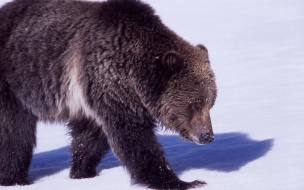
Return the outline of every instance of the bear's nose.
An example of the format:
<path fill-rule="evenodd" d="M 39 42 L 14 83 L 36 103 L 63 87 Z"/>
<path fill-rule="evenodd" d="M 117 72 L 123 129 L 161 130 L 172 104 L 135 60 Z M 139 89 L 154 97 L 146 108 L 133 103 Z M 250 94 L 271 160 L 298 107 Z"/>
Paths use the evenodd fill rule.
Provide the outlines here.
<path fill-rule="evenodd" d="M 213 135 L 209 133 L 204 133 L 202 134 L 201 134 L 199 139 L 200 143 L 205 144 L 207 144 L 213 142 L 214 138 L 214 135 Z"/>

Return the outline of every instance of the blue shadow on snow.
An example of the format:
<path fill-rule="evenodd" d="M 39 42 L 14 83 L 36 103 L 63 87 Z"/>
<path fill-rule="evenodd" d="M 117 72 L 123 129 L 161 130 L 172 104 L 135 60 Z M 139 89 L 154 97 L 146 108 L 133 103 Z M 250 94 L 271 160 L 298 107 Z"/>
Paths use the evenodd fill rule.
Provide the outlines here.
<path fill-rule="evenodd" d="M 205 169 L 226 172 L 236 171 L 247 164 L 265 155 L 271 148 L 273 144 L 273 139 L 269 139 L 261 141 L 257 141 L 249 138 L 248 135 L 241 133 L 226 133 L 222 134 L 216 134 L 214 142 L 208 145 L 199 146 L 192 142 L 187 142 L 176 136 L 166 135 L 157 137 L 164 148 L 168 160 L 175 172 L 178 174 L 190 169 Z M 29 173 L 29 179 L 34 181 L 39 179 L 59 172 L 70 167 L 70 162 L 71 158 L 69 148 L 67 147 L 63 147 L 58 149 L 35 154 L 34 154 Z M 109 169 L 120 165 L 117 159 L 110 150 L 97 168 L 98 173 L 104 169 Z"/>
<path fill-rule="evenodd" d="M 273 144 L 273 139 L 258 141 L 251 139 L 246 134 L 242 133 L 226 133 L 222 134 L 215 134 L 215 140 L 212 144 L 198 146 L 192 142 L 188 142 L 182 141 L 179 137 L 175 136 L 160 136 L 159 141 L 164 147 L 167 158 L 172 167 L 177 174 L 190 169 L 200 169 L 200 168 L 217 171 L 226 172 L 236 171 L 247 164 L 251 162 L 264 156 L 271 148 Z"/>

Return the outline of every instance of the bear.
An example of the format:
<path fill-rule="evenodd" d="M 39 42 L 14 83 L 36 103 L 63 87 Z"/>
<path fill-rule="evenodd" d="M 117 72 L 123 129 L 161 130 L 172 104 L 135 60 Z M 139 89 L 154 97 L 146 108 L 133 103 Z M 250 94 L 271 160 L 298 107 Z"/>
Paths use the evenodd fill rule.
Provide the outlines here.
<path fill-rule="evenodd" d="M 179 179 L 165 158 L 163 148 L 157 141 L 156 132 L 158 125 L 179 134 L 182 138 L 200 144 L 207 144 L 212 142 L 214 138 L 210 116 L 210 110 L 216 101 L 217 91 L 214 72 L 211 67 L 207 48 L 203 45 L 192 45 L 179 36 L 162 23 L 161 19 L 149 5 L 139 0 L 111 0 L 100 2 L 93 2 L 74 0 L 14 0 L 1 7 L 0 12 L 0 156 L 0 185 L 5 186 L 29 184 L 27 177 L 36 141 L 36 125 L 38 121 L 65 123 L 72 138 L 70 151 L 72 155 L 70 178 L 76 179 L 96 177 L 96 167 L 110 148 L 130 175 L 132 184 L 142 184 L 154 189 L 187 189 L 204 186 L 206 182 L 199 180 L 185 182 Z"/>

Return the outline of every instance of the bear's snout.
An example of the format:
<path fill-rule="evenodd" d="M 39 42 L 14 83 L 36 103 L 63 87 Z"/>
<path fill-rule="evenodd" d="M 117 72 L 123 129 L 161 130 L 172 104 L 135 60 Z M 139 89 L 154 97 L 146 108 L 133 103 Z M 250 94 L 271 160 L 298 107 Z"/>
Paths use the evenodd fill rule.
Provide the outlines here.
<path fill-rule="evenodd" d="M 207 144 L 213 142 L 214 138 L 214 135 L 209 133 L 204 133 L 200 135 L 199 139 L 199 143 L 203 144 Z"/>
<path fill-rule="evenodd" d="M 212 125 L 210 117 L 209 112 L 210 111 L 205 108 L 202 108 L 200 112 L 196 113 L 193 117 L 191 121 L 190 130 L 190 136 L 194 142 L 195 142 L 198 144 L 206 144 L 210 143 L 214 141 L 214 136 L 212 128 Z"/>

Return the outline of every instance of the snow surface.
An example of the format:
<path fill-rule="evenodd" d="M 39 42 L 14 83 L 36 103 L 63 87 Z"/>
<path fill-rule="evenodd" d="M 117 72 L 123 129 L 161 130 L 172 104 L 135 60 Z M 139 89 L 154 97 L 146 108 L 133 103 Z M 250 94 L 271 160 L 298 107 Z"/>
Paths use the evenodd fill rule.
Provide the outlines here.
<path fill-rule="evenodd" d="M 164 147 L 168 160 L 180 178 L 186 181 L 201 179 L 209 184 L 201 189 L 209 190 L 234 190 L 279 189 L 304 190 L 304 49 L 304 0 L 216 0 L 145 0 L 152 5 L 163 21 L 167 25 L 178 34 L 195 45 L 201 43 L 208 47 L 212 66 L 216 74 L 218 87 L 218 98 L 215 106 L 212 110 L 212 120 L 215 133 L 215 142 L 209 145 L 201 146 L 181 140 L 177 135 L 160 133 L 159 140 Z M 54 125 L 38 123 L 38 144 L 29 173 L 29 180 L 35 184 L 27 186 L 0 187 L 5 190 L 77 190 L 84 189 L 88 190 L 103 189 L 109 190 L 132 189 L 146 189 L 139 185 L 130 186 L 129 176 L 110 152 L 98 167 L 99 176 L 91 179 L 74 180 L 68 178 L 70 157 L 68 148 L 70 140 L 66 130 L 62 125 Z M 7 1 L 0 0 L 0 5 Z"/>

